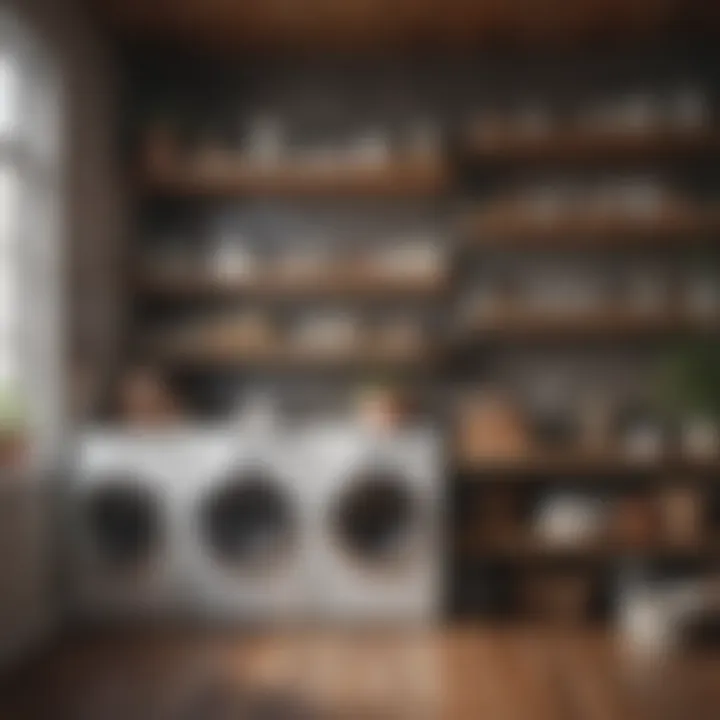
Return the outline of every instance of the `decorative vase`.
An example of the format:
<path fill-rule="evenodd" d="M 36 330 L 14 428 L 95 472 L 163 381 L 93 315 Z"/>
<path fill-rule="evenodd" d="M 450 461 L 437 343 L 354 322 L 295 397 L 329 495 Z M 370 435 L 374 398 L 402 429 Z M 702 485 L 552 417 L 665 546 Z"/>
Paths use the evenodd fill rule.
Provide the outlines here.
<path fill-rule="evenodd" d="M 401 425 L 405 417 L 405 404 L 400 393 L 389 389 L 379 388 L 371 388 L 361 391 L 357 404 L 357 412 L 362 424 L 372 429 L 387 432 L 395 430 Z"/>
<path fill-rule="evenodd" d="M 689 458 L 702 460 L 716 457 L 720 448 L 720 431 L 716 422 L 708 418 L 697 416 L 686 420 L 683 424 L 682 433 L 682 450 Z"/>
<path fill-rule="evenodd" d="M 28 440 L 26 434 L 20 431 L 0 429 L 0 469 L 16 469 L 25 464 L 28 454 Z"/>

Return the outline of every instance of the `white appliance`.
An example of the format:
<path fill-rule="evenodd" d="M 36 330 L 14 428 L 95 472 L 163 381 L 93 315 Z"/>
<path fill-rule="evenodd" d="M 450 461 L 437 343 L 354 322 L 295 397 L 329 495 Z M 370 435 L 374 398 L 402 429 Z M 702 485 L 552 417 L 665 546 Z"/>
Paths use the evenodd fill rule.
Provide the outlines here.
<path fill-rule="evenodd" d="M 149 431 L 118 430 L 87 432 L 80 438 L 76 475 L 70 488 L 68 528 L 73 550 L 75 574 L 72 585 L 80 612 L 85 616 L 185 617 L 249 623 L 316 620 L 429 622 L 440 609 L 442 594 L 442 462 L 439 438 L 429 429 L 404 430 L 391 435 L 374 433 L 357 425 L 315 424 L 284 434 L 270 421 L 201 428 Z"/>
<path fill-rule="evenodd" d="M 413 623 L 431 621 L 440 610 L 442 598 L 442 524 L 443 508 L 441 444 L 436 433 L 427 428 L 402 430 L 391 434 L 372 431 L 358 424 L 328 424 L 305 428 L 298 439 L 298 473 L 303 474 L 298 480 L 310 506 L 306 550 L 312 609 L 317 619 L 368 622 L 396 621 Z"/>
<path fill-rule="evenodd" d="M 107 429 L 82 433 L 78 442 L 76 472 L 70 489 L 67 525 L 71 538 L 75 575 L 72 587 L 80 614 L 98 616 L 113 614 L 150 615 L 184 611 L 188 608 L 190 587 L 184 565 L 183 550 L 187 536 L 186 499 L 189 490 L 200 476 L 218 472 L 230 463 L 232 451 L 231 436 L 227 433 L 188 431 L 168 431 Z"/>
<path fill-rule="evenodd" d="M 72 539 L 76 576 L 73 585 L 80 612 L 86 615 L 133 615 L 145 617 L 183 617 L 240 621 L 273 620 L 299 617 L 307 607 L 307 584 L 303 568 L 302 540 L 305 515 L 291 454 L 272 426 L 247 424 L 160 430 L 89 432 L 80 439 L 76 477 L 71 488 L 68 526 Z"/>
<path fill-rule="evenodd" d="M 291 447 L 281 433 L 261 428 L 244 427 L 233 432 L 232 460 L 217 472 L 197 474 L 187 496 L 186 515 L 188 522 L 184 539 L 184 550 L 191 582 L 194 607 L 212 620 L 265 621 L 296 621 L 306 616 L 308 609 L 308 580 L 304 548 L 307 513 L 304 491 L 297 474 L 297 463 Z"/>

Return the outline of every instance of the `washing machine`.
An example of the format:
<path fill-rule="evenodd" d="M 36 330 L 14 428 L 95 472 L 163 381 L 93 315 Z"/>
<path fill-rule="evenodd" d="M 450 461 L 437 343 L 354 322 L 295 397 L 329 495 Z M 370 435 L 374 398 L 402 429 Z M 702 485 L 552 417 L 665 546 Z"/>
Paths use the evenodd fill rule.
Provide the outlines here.
<path fill-rule="evenodd" d="M 308 505 L 297 472 L 297 460 L 293 452 L 294 444 L 280 432 L 234 432 L 232 462 L 216 473 L 197 477 L 186 506 L 188 525 L 186 550 L 196 608 L 213 620 L 232 620 L 249 623 L 298 621 L 304 619 L 308 613 L 309 591 L 305 544 Z"/>
<path fill-rule="evenodd" d="M 71 590 L 80 614 L 94 616 L 127 615 L 144 616 L 187 615 L 198 604 L 187 552 L 192 543 L 187 507 L 195 487 L 204 478 L 218 475 L 233 463 L 234 435 L 223 427 L 166 429 L 94 429 L 80 433 L 77 445 L 75 470 L 69 489 L 66 517 L 74 572 Z"/>
<path fill-rule="evenodd" d="M 311 508 L 307 548 L 313 607 L 317 618 L 353 622 L 430 622 L 441 610 L 443 579 L 443 461 L 440 437 L 434 429 L 425 427 L 407 428 L 388 433 L 371 431 L 361 425 L 333 423 L 307 428 L 302 432 L 303 462 L 298 465 L 303 474 L 302 484 Z"/>
<path fill-rule="evenodd" d="M 294 460 L 274 431 L 229 426 L 191 427 L 174 430 L 113 431 L 84 433 L 79 443 L 77 472 L 70 492 L 69 521 L 75 564 L 74 590 L 80 612 L 86 615 L 127 615 L 191 619 L 252 621 L 297 618 L 307 606 L 307 586 L 301 546 L 305 516 L 294 476 L 290 471 Z"/>

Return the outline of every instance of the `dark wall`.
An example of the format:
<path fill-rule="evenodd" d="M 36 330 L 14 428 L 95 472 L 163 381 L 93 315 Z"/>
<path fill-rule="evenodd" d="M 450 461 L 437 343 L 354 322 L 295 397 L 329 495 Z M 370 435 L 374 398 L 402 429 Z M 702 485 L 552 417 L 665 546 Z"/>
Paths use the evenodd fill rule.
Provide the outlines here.
<path fill-rule="evenodd" d="M 239 148 L 249 120 L 260 114 L 280 118 L 293 146 L 341 142 L 377 128 L 387 131 L 394 142 L 402 143 L 403 132 L 419 120 L 429 120 L 440 128 L 450 159 L 455 159 L 457 134 L 475 114 L 488 110 L 512 113 L 540 103 L 559 115 L 578 111 L 585 104 L 626 93 L 646 92 L 663 97 L 687 83 L 704 88 L 714 102 L 718 64 L 710 48 L 675 47 L 593 51 L 554 55 L 492 54 L 428 56 L 363 56 L 286 57 L 240 56 L 234 59 L 209 59 L 169 53 L 128 52 L 124 144 L 130 150 L 146 120 L 168 120 L 179 128 L 189 148 L 211 142 Z M 136 204 L 135 248 L 141 254 L 166 241 L 186 250 L 210 242 L 219 225 L 233 225 L 263 252 L 271 253 L 289 244 L 313 241 L 343 244 L 383 242 L 390 235 L 400 233 L 433 233 L 451 248 L 457 239 L 454 221 L 466 206 L 521 183 L 556 179 L 598 181 L 614 173 L 577 175 L 521 169 L 511 175 L 465 174 L 459 162 L 460 177 L 449 197 L 427 202 L 329 202 L 293 203 L 276 200 L 246 200 L 230 203 L 192 202 Z M 609 352 L 536 358 L 491 352 L 483 359 L 483 373 L 535 390 L 542 383 L 543 362 L 550 377 L 565 376 L 579 366 L 577 385 L 603 379 L 620 394 L 631 392 L 644 365 L 612 347 Z M 464 264 L 457 276 L 457 295 L 509 271 L 534 279 L 556 267 L 559 259 L 479 257 Z M 566 274 L 611 278 L 626 271 L 634 261 L 642 267 L 648 258 L 563 257 Z M 691 168 L 677 167 L 663 176 L 684 192 L 707 194 L 714 189 L 712 178 Z M 446 307 L 435 307 L 432 322 L 441 328 L 450 324 Z M 656 255 L 651 261 L 672 270 L 679 257 Z M 137 323 L 155 319 L 152 308 L 138 307 Z M 688 255 L 679 259 L 691 266 L 696 260 Z"/>

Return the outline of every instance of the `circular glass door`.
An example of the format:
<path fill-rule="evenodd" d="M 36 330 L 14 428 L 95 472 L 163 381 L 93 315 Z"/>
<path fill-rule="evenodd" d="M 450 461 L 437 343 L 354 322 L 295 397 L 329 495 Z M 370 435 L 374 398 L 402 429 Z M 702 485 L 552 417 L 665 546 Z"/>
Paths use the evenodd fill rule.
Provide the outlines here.
<path fill-rule="evenodd" d="M 354 559 L 367 566 L 381 566 L 398 563 L 407 559 L 417 531 L 421 525 L 419 502 L 402 476 L 395 473 L 375 471 L 356 477 L 339 497 L 332 511 L 331 520 L 335 534 L 339 539 L 343 547 Z"/>
<path fill-rule="evenodd" d="M 155 499 L 151 493 L 129 479 L 118 479 L 90 492 L 85 503 L 84 513 L 93 553 L 101 564 L 118 569 L 129 569 L 146 563 L 151 557 L 160 539 L 160 514 Z"/>
<path fill-rule="evenodd" d="M 224 564 L 241 570 L 258 571 L 270 569 L 288 549 L 294 537 L 295 521 L 291 500 L 285 491 L 266 472 L 254 471 L 233 477 L 222 483 L 208 495 L 201 507 L 201 525 L 203 537 L 212 556 Z"/>

